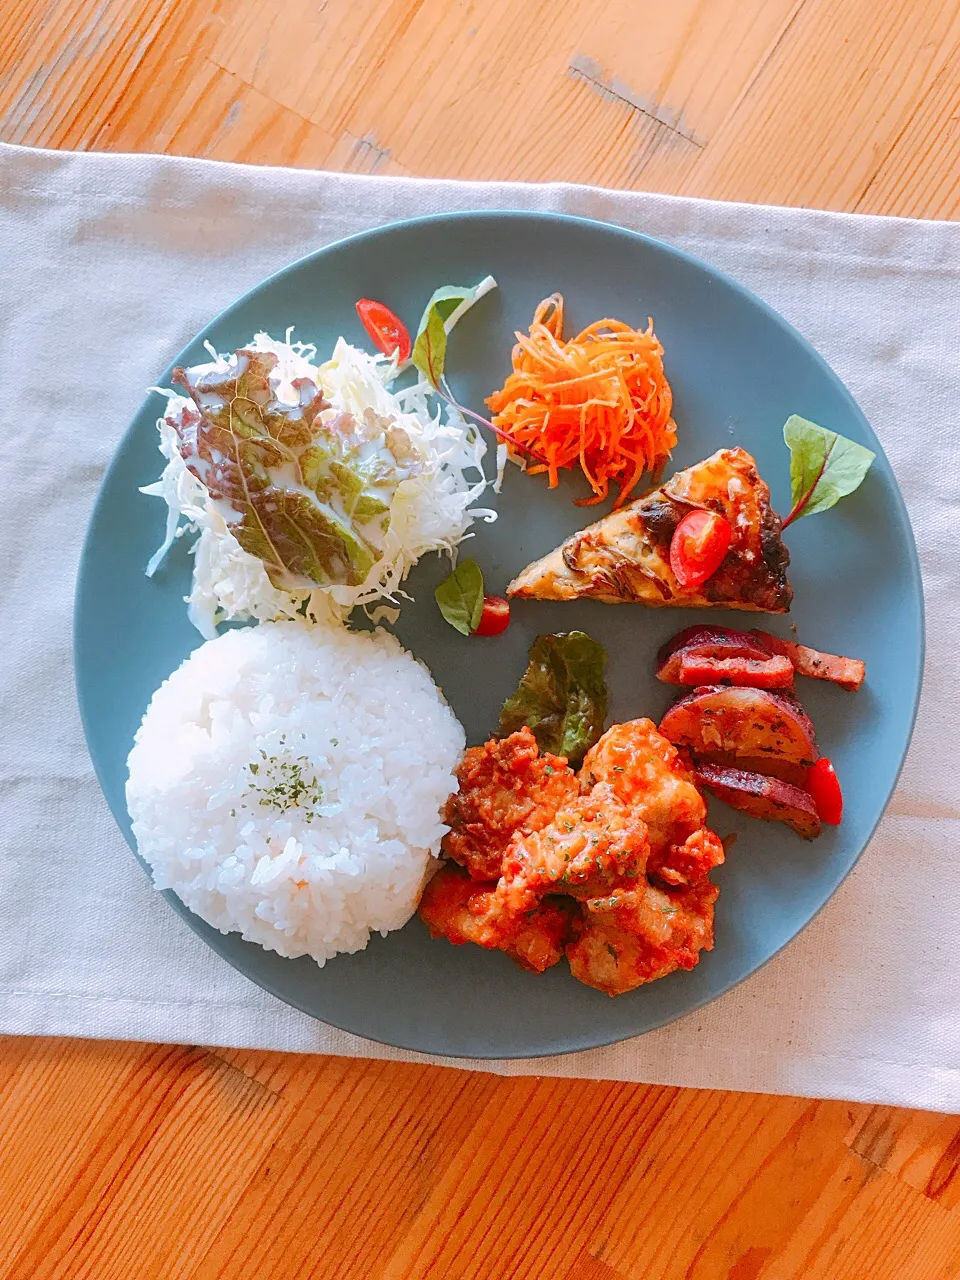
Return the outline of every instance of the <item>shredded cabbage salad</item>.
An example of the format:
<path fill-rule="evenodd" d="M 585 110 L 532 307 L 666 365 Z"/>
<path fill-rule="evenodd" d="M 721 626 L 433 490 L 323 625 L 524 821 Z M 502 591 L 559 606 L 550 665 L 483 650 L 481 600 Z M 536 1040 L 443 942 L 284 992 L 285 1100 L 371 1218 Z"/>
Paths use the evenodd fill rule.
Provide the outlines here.
<path fill-rule="evenodd" d="M 166 536 L 145 570 L 152 577 L 179 536 L 196 532 L 192 586 L 187 601 L 190 620 L 209 639 L 221 622 L 260 620 L 342 620 L 353 607 L 379 605 L 370 616 L 395 620 L 403 581 L 416 561 L 429 550 L 453 555 L 475 519 L 495 520 L 495 511 L 474 506 L 489 485 L 482 466 L 488 446 L 453 406 L 438 407 L 432 387 L 423 379 L 396 390 L 397 359 L 365 352 L 339 338 L 329 360 L 317 364 L 315 347 L 294 341 L 290 330 L 282 342 L 260 332 L 240 353 L 226 357 L 208 346 L 212 362 L 181 372 L 177 383 L 191 393 L 155 388 L 167 397 L 167 410 L 158 422 L 160 451 L 167 461 L 160 479 L 142 490 L 167 502 Z M 238 387 L 244 374 L 254 380 L 258 371 L 270 371 L 261 381 L 263 408 L 280 443 L 297 436 L 294 468 L 277 447 L 273 466 L 246 462 L 244 432 L 233 425 L 242 413 L 222 395 L 223 386 Z M 306 533 L 312 574 L 280 572 L 271 553 L 255 554 L 240 543 L 259 549 L 264 528 L 280 508 L 258 509 L 248 490 L 262 479 L 295 514 L 285 527 Z M 264 434 L 270 464 L 273 440 Z M 198 431 L 208 433 L 198 449 Z"/>

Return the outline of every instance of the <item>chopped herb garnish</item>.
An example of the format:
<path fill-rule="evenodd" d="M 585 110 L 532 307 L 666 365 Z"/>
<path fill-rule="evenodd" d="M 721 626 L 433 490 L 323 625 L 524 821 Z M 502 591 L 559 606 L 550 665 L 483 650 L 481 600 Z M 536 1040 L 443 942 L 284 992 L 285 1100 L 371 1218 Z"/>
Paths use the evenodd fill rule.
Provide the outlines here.
<path fill-rule="evenodd" d="M 259 763 L 253 762 L 247 767 L 251 777 L 258 780 L 249 789 L 248 794 L 258 796 L 260 806 L 283 812 L 291 808 L 302 808 L 306 810 L 306 821 L 313 821 L 315 806 L 323 802 L 323 789 L 307 756 L 303 755 L 295 758 L 280 756 L 267 757 L 265 753 L 261 752 L 266 762 L 261 776 Z"/>
<path fill-rule="evenodd" d="M 618 952 L 611 944 L 607 943 L 606 947 L 609 953 L 613 959 L 616 964 L 619 960 Z"/>

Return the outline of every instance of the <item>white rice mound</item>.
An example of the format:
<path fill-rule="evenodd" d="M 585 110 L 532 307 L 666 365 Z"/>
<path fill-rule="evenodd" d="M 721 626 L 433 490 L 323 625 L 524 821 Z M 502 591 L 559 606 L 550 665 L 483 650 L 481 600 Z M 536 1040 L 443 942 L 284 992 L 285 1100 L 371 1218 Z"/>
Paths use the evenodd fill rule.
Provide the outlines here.
<path fill-rule="evenodd" d="M 372 931 L 387 932 L 401 927 L 412 915 L 445 831 L 439 811 L 456 784 L 454 770 L 465 748 L 464 732 L 428 672 L 388 632 L 352 632 L 343 626 L 269 622 L 228 632 L 196 649 L 153 696 L 130 755 L 127 801 L 140 854 L 152 868 L 155 887 L 172 889 L 191 910 L 222 932 L 233 932 L 289 958 L 310 954 L 320 965 L 337 953 L 364 949 Z"/>

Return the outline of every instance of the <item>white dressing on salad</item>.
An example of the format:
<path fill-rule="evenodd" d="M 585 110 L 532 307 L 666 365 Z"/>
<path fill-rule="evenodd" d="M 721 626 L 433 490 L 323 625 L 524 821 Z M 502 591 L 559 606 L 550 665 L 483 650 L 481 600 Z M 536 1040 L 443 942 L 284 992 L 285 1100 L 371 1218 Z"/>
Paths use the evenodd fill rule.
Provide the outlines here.
<path fill-rule="evenodd" d="M 396 359 L 366 353 L 339 338 L 329 359 L 317 365 L 315 348 L 293 341 L 290 331 L 283 342 L 259 332 L 239 357 L 212 352 L 213 360 L 178 373 L 178 382 L 190 395 L 166 389 L 167 408 L 158 425 L 165 468 L 159 480 L 142 491 L 164 498 L 169 512 L 163 542 L 146 569 L 152 576 L 181 532 L 197 532 L 189 617 L 206 637 L 214 636 L 218 623 L 229 620 L 341 617 L 354 606 L 380 604 L 384 614 L 401 598 L 400 584 L 418 558 L 428 551 L 453 552 L 475 518 L 494 519 L 494 512 L 474 507 L 489 483 L 482 469 L 487 445 L 454 408 L 434 409 L 431 388 L 423 381 L 395 391 Z"/>

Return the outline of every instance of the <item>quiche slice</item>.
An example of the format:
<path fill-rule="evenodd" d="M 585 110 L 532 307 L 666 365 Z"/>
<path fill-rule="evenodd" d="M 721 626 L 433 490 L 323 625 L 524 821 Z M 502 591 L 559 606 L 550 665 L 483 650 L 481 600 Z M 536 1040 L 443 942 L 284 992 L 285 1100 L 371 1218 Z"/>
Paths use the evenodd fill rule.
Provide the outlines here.
<path fill-rule="evenodd" d="M 793 593 L 785 577 L 790 555 L 781 539 L 782 521 L 771 506 L 769 488 L 759 476 L 754 458 L 741 448 L 721 450 L 700 463 L 679 472 L 662 485 L 567 539 L 560 547 L 528 566 L 507 586 L 508 595 L 518 598 L 557 600 L 589 598 L 609 603 L 637 602 L 652 606 L 689 607 L 719 607 L 773 613 L 788 612 Z M 669 564 L 670 540 L 680 520 L 692 510 L 703 508 L 725 516 L 733 530 L 729 551 L 717 571 L 697 588 L 682 588 Z"/>

